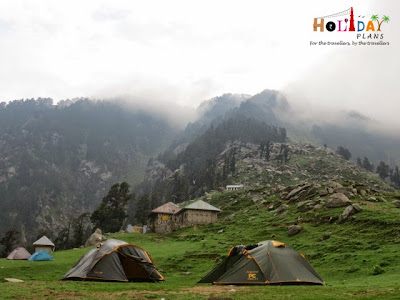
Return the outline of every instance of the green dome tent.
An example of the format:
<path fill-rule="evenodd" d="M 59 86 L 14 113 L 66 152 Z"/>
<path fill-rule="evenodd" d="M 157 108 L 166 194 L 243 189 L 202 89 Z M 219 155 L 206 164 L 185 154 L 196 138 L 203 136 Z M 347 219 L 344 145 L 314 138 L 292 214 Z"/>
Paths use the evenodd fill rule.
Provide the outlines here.
<path fill-rule="evenodd" d="M 110 239 L 101 244 L 84 255 L 72 269 L 66 273 L 62 280 L 85 280 L 108 281 L 119 281 L 123 282 L 134 281 L 145 281 L 152 282 L 165 280 L 164 278 L 157 270 L 152 259 L 146 251 L 139 246 L 114 239 Z"/>
<path fill-rule="evenodd" d="M 272 284 L 285 285 L 295 284 L 312 285 L 324 285 L 323 280 L 307 261 L 303 255 L 297 252 L 291 247 L 281 242 L 268 240 L 253 245 L 247 246 L 241 245 L 233 247 L 226 258 L 198 283 L 206 283 L 236 285 L 245 285 L 249 284 L 260 285 L 268 285 Z"/>

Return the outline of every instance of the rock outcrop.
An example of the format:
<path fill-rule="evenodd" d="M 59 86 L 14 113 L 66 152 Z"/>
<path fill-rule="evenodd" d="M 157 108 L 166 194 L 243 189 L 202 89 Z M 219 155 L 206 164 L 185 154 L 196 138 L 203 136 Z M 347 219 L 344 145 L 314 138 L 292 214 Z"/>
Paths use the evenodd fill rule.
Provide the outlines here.
<path fill-rule="evenodd" d="M 106 238 L 102 233 L 101 229 L 97 228 L 93 234 L 87 239 L 84 246 L 87 247 L 91 246 L 96 245 L 106 240 Z"/>
<path fill-rule="evenodd" d="M 362 210 L 361 206 L 355 203 L 354 204 L 347 206 L 339 218 L 340 221 L 344 221 L 345 220 L 349 217 L 361 211 L 363 211 Z"/>
<path fill-rule="evenodd" d="M 302 231 L 303 228 L 299 225 L 292 225 L 288 227 L 288 233 L 287 231 L 288 236 L 293 236 L 297 234 Z"/>
<path fill-rule="evenodd" d="M 348 198 L 347 196 L 342 193 L 336 193 L 331 195 L 326 204 L 326 207 L 331 208 L 342 207 L 347 206 L 352 203 L 351 202 Z"/>

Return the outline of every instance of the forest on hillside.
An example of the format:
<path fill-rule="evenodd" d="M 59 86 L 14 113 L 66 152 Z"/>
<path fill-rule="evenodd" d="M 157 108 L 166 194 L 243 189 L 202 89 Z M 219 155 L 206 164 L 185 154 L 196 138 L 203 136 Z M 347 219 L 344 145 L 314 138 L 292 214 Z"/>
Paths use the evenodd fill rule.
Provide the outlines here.
<path fill-rule="evenodd" d="M 37 234 L 37 228 L 47 232 L 50 236 L 54 234 L 68 222 L 68 218 L 81 212 L 94 209 L 111 185 L 141 166 L 144 157 L 157 154 L 171 137 L 175 135 L 175 130 L 166 122 L 141 111 L 132 111 L 112 102 L 83 99 L 72 101 L 61 101 L 55 106 L 51 98 L 38 98 L 12 101 L 0 104 L 0 233 L 13 227 L 22 233 L 25 239 Z"/>
<path fill-rule="evenodd" d="M 177 154 L 171 148 L 158 156 L 157 160 L 165 164 L 168 169 L 173 172 L 172 180 L 159 180 L 154 184 L 144 181 L 139 187 L 143 194 L 143 197 L 137 199 L 137 211 L 142 212 L 138 215 L 145 215 L 153 208 L 162 203 L 172 200 L 178 203 L 201 196 L 206 192 L 216 188 L 227 183 L 228 176 L 235 172 L 236 159 L 237 153 L 241 151 L 239 146 L 228 151 L 224 151 L 228 143 L 240 142 L 244 144 L 249 143 L 254 143 L 259 144 L 273 142 L 283 142 L 287 141 L 286 128 L 273 126 L 266 123 L 237 113 L 235 116 L 225 120 L 215 127 L 213 125 L 203 134 L 199 136 L 189 143 L 185 150 Z M 224 162 L 218 165 L 218 161 L 221 156 Z M 138 219 L 143 222 L 146 220 L 138 216 Z"/>

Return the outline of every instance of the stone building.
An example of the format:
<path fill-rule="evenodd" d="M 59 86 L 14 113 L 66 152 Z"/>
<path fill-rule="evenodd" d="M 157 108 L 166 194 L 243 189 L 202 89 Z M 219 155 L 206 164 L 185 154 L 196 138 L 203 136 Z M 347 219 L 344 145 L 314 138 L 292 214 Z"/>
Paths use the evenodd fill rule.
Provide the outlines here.
<path fill-rule="evenodd" d="M 166 234 L 180 228 L 212 223 L 217 221 L 217 215 L 221 210 L 201 200 L 199 200 L 182 208 L 171 202 L 165 204 L 153 210 L 150 217 L 150 228 L 153 232 Z"/>
<path fill-rule="evenodd" d="M 236 184 L 238 185 L 228 185 L 226 186 L 226 190 L 230 191 L 233 190 L 239 190 L 244 188 L 245 187 L 241 184 Z"/>
<path fill-rule="evenodd" d="M 201 200 L 199 200 L 191 204 L 182 208 L 176 215 L 176 220 L 180 227 L 184 227 L 212 223 L 217 221 L 217 215 L 221 210 Z"/>
<path fill-rule="evenodd" d="M 156 208 L 151 211 L 150 220 L 150 230 L 157 233 L 161 233 L 166 234 L 172 232 L 175 228 L 175 218 L 177 217 L 174 215 L 182 209 L 179 206 L 171 202 L 162 205 Z"/>

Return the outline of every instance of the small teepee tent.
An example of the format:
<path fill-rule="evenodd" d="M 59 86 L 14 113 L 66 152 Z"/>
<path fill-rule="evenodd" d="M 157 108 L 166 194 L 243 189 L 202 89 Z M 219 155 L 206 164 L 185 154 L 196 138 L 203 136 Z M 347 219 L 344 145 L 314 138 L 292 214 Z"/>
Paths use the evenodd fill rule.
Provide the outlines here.
<path fill-rule="evenodd" d="M 55 259 L 47 252 L 43 250 L 39 250 L 31 255 L 29 259 L 31 261 L 50 261 Z"/>
<path fill-rule="evenodd" d="M 34 248 L 35 246 L 35 251 L 43 250 L 49 253 L 53 252 L 55 247 L 54 243 L 50 241 L 50 239 L 45 236 L 44 236 L 40 238 L 40 239 L 33 243 Z"/>
<path fill-rule="evenodd" d="M 233 285 L 248 285 L 246 284 L 263 285 L 275 284 L 282 285 L 324 285 L 323 280 L 307 261 L 303 255 L 297 252 L 290 246 L 280 242 L 268 240 L 253 245 L 247 246 L 241 245 L 233 247 L 226 258 L 198 283 L 210 283 L 224 285 L 224 284 Z"/>
<path fill-rule="evenodd" d="M 27 260 L 32 255 L 23 247 L 18 247 L 11 251 L 10 253 L 7 257 L 8 260 Z"/>
<path fill-rule="evenodd" d="M 86 280 L 109 281 L 119 281 L 123 282 L 134 281 L 145 281 L 152 282 L 165 280 L 164 278 L 157 270 L 152 259 L 146 251 L 139 246 L 115 239 L 111 239 L 106 241 L 102 244 L 86 253 L 71 270 L 67 272 L 63 279 L 66 280 Z"/>

